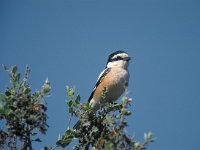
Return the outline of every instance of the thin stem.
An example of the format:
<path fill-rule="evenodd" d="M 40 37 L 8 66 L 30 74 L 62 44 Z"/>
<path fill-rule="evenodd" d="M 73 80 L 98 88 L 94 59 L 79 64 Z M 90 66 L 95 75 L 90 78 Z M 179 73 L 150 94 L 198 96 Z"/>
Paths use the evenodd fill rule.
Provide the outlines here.
<path fill-rule="evenodd" d="M 68 126 L 69 126 L 73 116 L 73 114 L 71 114 L 68 120 Z"/>
<path fill-rule="evenodd" d="M 28 132 L 27 135 L 28 139 L 27 140 L 27 144 L 29 148 L 29 150 L 33 150 L 32 145 L 31 139 L 30 136 L 30 132 Z"/>
<path fill-rule="evenodd" d="M 51 148 L 49 149 L 51 150 L 55 150 L 58 146 L 57 145 Z"/>
<path fill-rule="evenodd" d="M 15 134 L 14 139 L 14 149 L 17 149 L 17 138 Z"/>

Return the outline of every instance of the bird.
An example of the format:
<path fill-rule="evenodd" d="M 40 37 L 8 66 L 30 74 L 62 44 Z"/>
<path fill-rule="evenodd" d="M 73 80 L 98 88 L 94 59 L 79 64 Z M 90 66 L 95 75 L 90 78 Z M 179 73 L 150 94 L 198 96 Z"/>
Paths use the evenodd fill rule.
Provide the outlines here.
<path fill-rule="evenodd" d="M 129 61 L 132 59 L 130 58 L 127 52 L 120 50 L 115 52 L 114 52 L 109 55 L 105 69 L 101 72 L 93 89 L 88 101 L 93 111 L 94 112 L 95 112 L 101 107 L 102 103 L 109 102 L 111 103 L 117 100 L 125 91 L 127 87 L 129 80 L 129 73 L 128 69 Z M 74 129 L 78 129 L 80 126 L 81 121 L 79 121 L 75 124 Z M 105 92 L 103 97 L 102 95 L 103 91 Z"/>

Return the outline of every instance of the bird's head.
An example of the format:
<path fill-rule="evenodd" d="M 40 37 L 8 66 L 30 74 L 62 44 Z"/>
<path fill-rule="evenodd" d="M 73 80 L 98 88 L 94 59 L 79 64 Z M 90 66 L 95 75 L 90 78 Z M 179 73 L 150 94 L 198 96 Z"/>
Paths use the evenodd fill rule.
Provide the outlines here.
<path fill-rule="evenodd" d="M 127 69 L 130 59 L 131 59 L 126 52 L 122 51 L 117 51 L 109 55 L 109 57 L 107 63 L 107 67 L 109 68 L 116 67 L 120 67 L 126 69 Z"/>

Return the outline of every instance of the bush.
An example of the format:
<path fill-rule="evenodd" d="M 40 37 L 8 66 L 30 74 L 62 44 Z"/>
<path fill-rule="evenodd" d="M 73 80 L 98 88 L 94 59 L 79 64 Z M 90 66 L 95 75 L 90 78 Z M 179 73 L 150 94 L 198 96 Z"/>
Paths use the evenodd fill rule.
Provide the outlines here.
<path fill-rule="evenodd" d="M 77 117 L 79 121 L 73 128 L 67 128 L 63 135 L 60 135 L 54 147 L 44 147 L 44 150 L 53 150 L 59 147 L 66 148 L 72 140 L 76 140 L 77 144 L 72 148 L 76 150 L 81 149 L 89 149 L 91 146 L 93 150 L 107 149 L 106 150 L 118 149 L 121 150 L 140 150 L 145 149 L 149 143 L 154 141 L 151 132 L 144 134 L 144 141 L 141 143 L 136 141 L 135 138 L 128 135 L 126 131 L 127 124 L 127 118 L 133 114 L 127 107 L 132 104 L 132 99 L 126 96 L 125 95 L 119 103 L 106 103 L 102 104 L 100 109 L 96 112 L 93 111 L 88 102 L 83 103 L 79 102 L 81 98 L 79 94 L 75 96 L 75 87 L 71 88 L 67 86 L 66 91 L 69 98 L 67 101 L 68 111 L 70 115 L 68 125 L 69 126 L 73 116 Z M 19 149 L 24 150 L 33 150 L 33 142 L 41 142 L 41 140 L 38 136 L 39 133 L 45 134 L 48 128 L 47 121 L 47 113 L 46 115 L 47 106 L 44 98 L 50 94 L 51 87 L 47 78 L 41 89 L 34 92 L 32 92 L 31 87 L 28 82 L 28 77 L 30 73 L 29 67 L 27 65 L 24 77 L 20 80 L 21 75 L 18 71 L 17 65 L 10 68 L 4 66 L 5 71 L 8 73 L 10 81 L 10 86 L 5 89 L 5 91 L 0 93 L 0 119 L 1 123 L 0 134 L 0 148 L 6 148 L 10 150 L 15 150 Z M 107 89 L 103 89 L 103 98 Z M 104 99 L 105 103 L 106 99 Z"/>
<path fill-rule="evenodd" d="M 90 106 L 88 102 L 84 103 L 80 103 L 80 95 L 74 96 L 75 88 L 71 88 L 67 87 L 66 89 L 69 99 L 67 102 L 68 110 L 71 115 L 70 120 L 73 115 L 79 118 L 78 129 L 76 124 L 74 128 L 68 128 L 62 136 L 59 136 L 57 143 L 56 143 L 58 147 L 64 147 L 68 146 L 73 139 L 78 139 L 78 144 L 74 146 L 74 150 L 83 149 L 89 149 L 90 144 L 93 149 L 103 149 L 110 150 L 114 149 L 125 150 L 133 149 L 138 150 L 146 149 L 146 148 L 149 143 L 154 141 L 153 137 L 151 132 L 144 134 L 144 142 L 140 143 L 135 141 L 134 137 L 130 137 L 126 132 L 127 122 L 126 118 L 133 114 L 129 109 L 128 111 L 128 106 L 131 105 L 132 99 L 124 96 L 119 104 L 117 103 L 106 103 L 102 104 L 101 109 L 95 113 Z M 102 91 L 106 92 L 106 89 Z"/>
<path fill-rule="evenodd" d="M 3 125 L 0 130 L 0 148 L 6 147 L 9 149 L 14 150 L 18 149 L 18 145 L 20 145 L 20 149 L 24 150 L 28 149 L 33 150 L 32 142 L 41 142 L 40 138 L 36 137 L 39 132 L 45 134 L 47 130 L 48 126 L 46 120 L 47 122 L 47 117 L 46 112 L 47 108 L 46 104 L 43 100 L 44 97 L 49 94 L 51 88 L 48 79 L 45 82 L 41 89 L 41 90 L 31 93 L 31 87 L 27 82 L 30 71 L 29 67 L 27 65 L 25 73 L 24 78 L 20 81 L 21 74 L 17 72 L 17 66 L 12 67 L 8 69 L 5 65 L 4 68 L 9 75 L 10 83 L 10 87 L 7 87 L 4 92 L 0 94 L 1 101 L 0 102 L 0 115 L 1 125 Z M 18 141 L 21 143 L 17 145 Z"/>

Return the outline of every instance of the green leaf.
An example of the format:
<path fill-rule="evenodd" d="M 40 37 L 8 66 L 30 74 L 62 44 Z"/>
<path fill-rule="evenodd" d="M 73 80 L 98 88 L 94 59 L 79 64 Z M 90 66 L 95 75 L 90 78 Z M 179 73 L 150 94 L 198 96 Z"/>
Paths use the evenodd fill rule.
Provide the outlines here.
<path fill-rule="evenodd" d="M 18 82 L 20 78 L 20 73 L 18 73 L 15 77 L 14 81 L 15 79 L 15 82 Z"/>
<path fill-rule="evenodd" d="M 140 144 L 141 143 L 136 142 L 135 144 L 134 142 L 134 147 L 135 149 L 139 148 Z"/>
<path fill-rule="evenodd" d="M 5 94 L 6 96 L 10 96 L 12 91 L 11 89 L 6 89 Z"/>
<path fill-rule="evenodd" d="M 0 93 L 0 97 L 3 102 L 7 101 L 6 100 L 6 96 L 2 93 Z"/>
<path fill-rule="evenodd" d="M 67 101 L 67 103 L 68 107 L 72 107 L 73 102 L 74 101 L 71 100 Z"/>
<path fill-rule="evenodd" d="M 57 140 L 56 143 L 57 146 L 63 147 L 62 144 L 62 140 Z"/>
<path fill-rule="evenodd" d="M 121 111 L 121 113 L 125 115 L 127 111 L 127 109 L 126 108 L 122 108 Z"/>
<path fill-rule="evenodd" d="M 113 148 L 113 144 L 112 143 L 108 141 L 105 145 L 105 149 L 108 150 L 114 149 Z"/>
<path fill-rule="evenodd" d="M 92 150 L 96 150 L 96 148 L 94 147 L 92 147 Z"/>
<path fill-rule="evenodd" d="M 32 136 L 34 136 L 38 134 L 34 132 L 35 133 L 31 133 Z"/>
<path fill-rule="evenodd" d="M 147 137 L 148 137 L 149 140 L 151 140 L 153 135 L 152 132 L 149 132 Z"/>
<path fill-rule="evenodd" d="M 112 124 L 113 122 L 112 117 L 110 115 L 106 115 L 106 120 L 108 124 Z"/>
<path fill-rule="evenodd" d="M 127 111 L 123 114 L 127 116 L 128 116 L 132 114 L 132 112 L 131 111 Z"/>
<path fill-rule="evenodd" d="M 77 104 L 80 104 L 80 100 L 81 98 L 79 94 L 78 94 L 75 100 L 76 105 Z"/>
<path fill-rule="evenodd" d="M 59 135 L 58 141 L 57 139 L 56 145 L 64 148 L 65 147 L 69 144 L 74 137 L 75 135 L 75 130 L 74 129 L 70 129 L 70 128 L 66 130 L 64 135 L 61 137 Z"/>
<path fill-rule="evenodd" d="M 31 93 L 29 92 L 31 91 L 30 87 L 28 87 L 24 89 L 23 92 L 25 94 Z"/>
<path fill-rule="evenodd" d="M 43 142 L 38 138 L 36 138 L 35 141 L 38 142 Z"/>
<path fill-rule="evenodd" d="M 60 134 L 59 133 L 57 141 L 60 140 L 62 139 L 60 138 L 62 138 Z"/>
<path fill-rule="evenodd" d="M 126 104 L 126 102 L 127 98 L 125 97 L 123 97 L 121 101 L 122 101 L 122 105 L 125 106 Z"/>
<path fill-rule="evenodd" d="M 8 108 L 4 108 L 4 112 L 5 116 L 9 116 L 9 115 L 11 111 L 12 110 Z"/>
<path fill-rule="evenodd" d="M 49 81 L 47 77 L 43 86 L 42 85 L 42 90 L 43 94 L 46 94 L 50 92 L 51 90 L 50 82 Z"/>
<path fill-rule="evenodd" d="M 65 132 L 65 137 L 67 134 L 67 136 L 75 134 L 75 130 L 70 128 L 68 128 Z"/>
<path fill-rule="evenodd" d="M 3 113 L 4 112 L 4 108 L 1 102 L 0 105 L 0 112 Z"/>
<path fill-rule="evenodd" d="M 19 67 L 15 66 L 13 67 L 12 68 L 12 73 L 15 74 L 17 72 L 18 68 Z"/>
<path fill-rule="evenodd" d="M 88 101 L 84 103 L 83 104 L 84 111 L 85 109 L 86 111 L 91 109 L 92 108 L 89 102 Z"/>
<path fill-rule="evenodd" d="M 66 90 L 69 97 L 72 98 L 74 96 L 75 88 L 76 87 L 71 88 L 68 86 L 66 86 Z"/>
<path fill-rule="evenodd" d="M 50 89 L 50 85 L 46 84 L 43 85 L 43 91 L 45 95 L 47 93 L 50 92 L 51 88 Z"/>
<path fill-rule="evenodd" d="M 115 116 L 116 119 L 120 119 L 121 117 L 121 115 L 119 114 Z"/>
<path fill-rule="evenodd" d="M 35 98 L 38 98 L 40 96 L 40 92 L 38 91 L 35 92 L 31 95 Z"/>
<path fill-rule="evenodd" d="M 69 107 L 68 109 L 70 113 L 73 113 L 74 111 L 72 107 Z"/>

